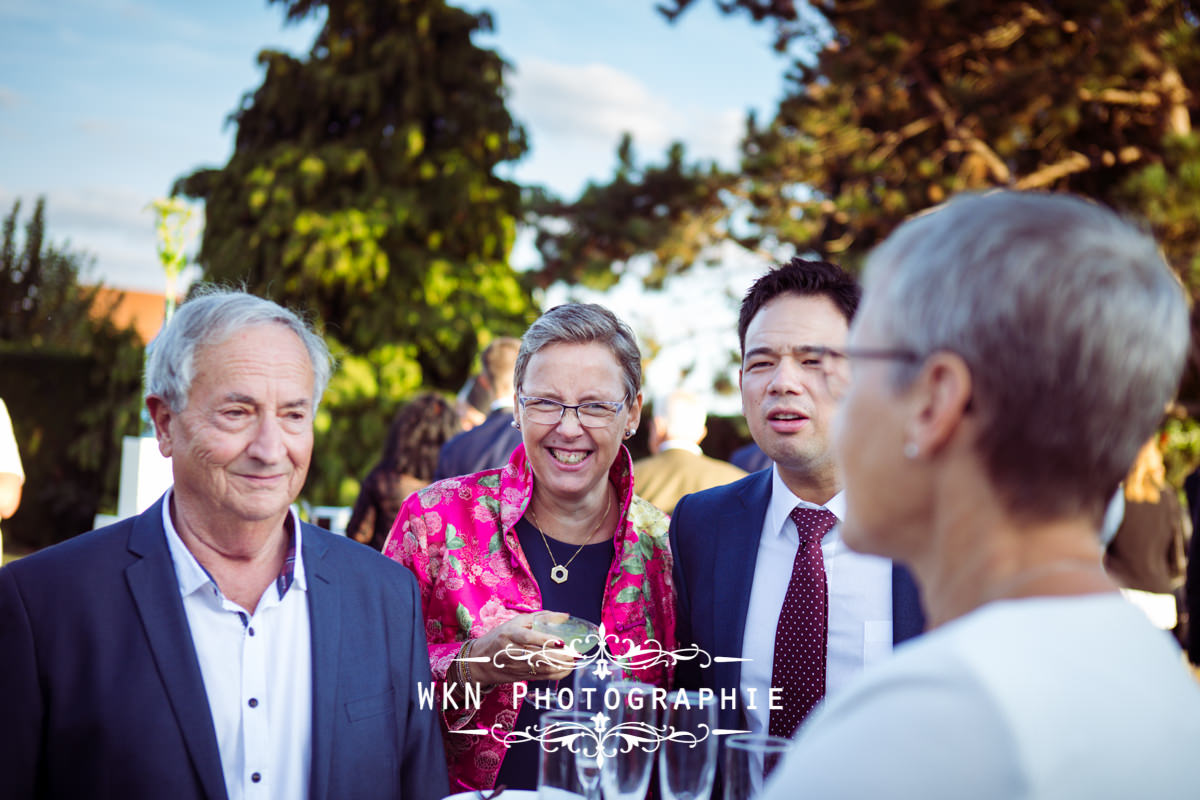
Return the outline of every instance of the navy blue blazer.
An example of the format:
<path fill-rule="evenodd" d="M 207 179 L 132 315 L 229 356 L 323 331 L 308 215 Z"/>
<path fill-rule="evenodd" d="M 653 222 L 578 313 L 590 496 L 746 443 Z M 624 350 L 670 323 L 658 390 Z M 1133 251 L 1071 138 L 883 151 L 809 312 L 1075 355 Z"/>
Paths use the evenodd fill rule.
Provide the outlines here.
<path fill-rule="evenodd" d="M 513 413 L 511 408 L 493 410 L 483 423 L 468 431 L 458 434 L 445 443 L 440 450 L 434 480 L 476 473 L 484 470 L 502 467 L 507 463 L 512 452 L 522 440 L 520 431 L 512 427 Z"/>
<path fill-rule="evenodd" d="M 695 643 L 711 656 L 740 657 L 759 543 L 771 493 L 772 471 L 768 468 L 727 485 L 688 495 L 680 500 L 671 519 L 669 535 L 674 559 L 674 580 L 678 598 L 676 633 L 679 646 Z M 919 634 L 925 626 L 916 586 L 907 570 L 897 565 L 893 571 L 893 637 L 895 644 Z M 692 689 L 736 690 L 740 686 L 741 662 L 716 663 L 701 669 L 695 661 L 682 661 L 676 668 L 676 685 Z M 719 726 L 728 729 L 745 728 L 740 708 L 724 707 L 719 711 Z"/>
<path fill-rule="evenodd" d="M 126 800 L 225 800 L 226 794 L 215 731 L 162 524 L 162 499 L 143 514 L 26 557 L 0 571 L 0 798 L 120 798 Z M 409 570 L 366 547 L 305 523 L 301 540 L 311 624 L 313 697 L 310 796 L 313 800 L 360 798 L 441 798 L 448 790 L 439 720 L 433 711 L 418 710 L 417 682 L 431 683 L 417 584 Z"/>

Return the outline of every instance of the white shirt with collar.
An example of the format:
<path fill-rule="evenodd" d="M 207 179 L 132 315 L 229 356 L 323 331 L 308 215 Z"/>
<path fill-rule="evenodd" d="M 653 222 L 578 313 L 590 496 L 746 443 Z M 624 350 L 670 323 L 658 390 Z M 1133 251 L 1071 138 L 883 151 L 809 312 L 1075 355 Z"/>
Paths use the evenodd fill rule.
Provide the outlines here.
<path fill-rule="evenodd" d="M 822 538 L 822 548 L 828 593 L 826 696 L 834 695 L 867 666 L 892 654 L 892 562 L 884 558 L 856 553 L 843 542 L 839 524 Z M 777 622 L 788 587 L 799 542 L 797 528 L 788 516 L 796 506 L 821 508 L 794 495 L 780 477 L 778 467 L 773 465 L 771 495 L 758 547 L 741 654 L 747 661 L 742 662 L 741 693 L 750 732 L 765 733 L 768 729 L 769 702 Z M 839 492 L 823 506 L 841 520 L 845 509 L 844 493 Z"/>
<path fill-rule="evenodd" d="M 269 585 L 252 614 L 223 596 L 213 579 L 182 542 L 170 516 L 172 490 L 168 490 L 163 505 L 163 523 L 214 726 L 229 800 L 249 800 L 308 797 L 311 756 L 312 684 L 310 622 L 299 519 L 294 510 L 289 511 L 295 536 L 294 580 L 281 598 L 276 580 Z"/>

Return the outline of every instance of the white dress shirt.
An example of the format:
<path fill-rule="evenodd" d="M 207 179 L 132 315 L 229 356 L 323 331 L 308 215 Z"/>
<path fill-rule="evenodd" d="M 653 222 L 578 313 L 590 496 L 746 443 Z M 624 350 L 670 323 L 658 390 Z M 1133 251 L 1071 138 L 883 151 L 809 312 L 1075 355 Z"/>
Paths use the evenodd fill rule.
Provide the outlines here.
<path fill-rule="evenodd" d="M 198 562 L 179 537 L 170 515 L 172 489 L 163 502 L 163 523 L 203 681 L 215 730 L 229 800 L 307 799 L 311 758 L 312 679 L 310 623 L 299 520 L 293 509 L 290 513 L 295 537 L 294 580 L 281 598 L 277 580 L 266 589 L 253 615 L 223 596 L 209 573 Z"/>
<path fill-rule="evenodd" d="M 822 548 L 828 593 L 828 618 L 826 696 L 835 694 L 868 665 L 892 654 L 892 563 L 889 559 L 856 553 L 843 543 L 839 524 L 823 537 Z M 799 541 L 797 528 L 788 516 L 796 506 L 822 508 L 795 496 L 782 481 L 777 466 L 773 466 L 771 496 L 759 543 L 743 641 L 741 681 L 741 692 L 749 729 L 756 734 L 768 731 L 769 705 L 776 627 L 790 580 Z M 839 492 L 823 506 L 840 519 L 844 516 L 844 496 Z"/>

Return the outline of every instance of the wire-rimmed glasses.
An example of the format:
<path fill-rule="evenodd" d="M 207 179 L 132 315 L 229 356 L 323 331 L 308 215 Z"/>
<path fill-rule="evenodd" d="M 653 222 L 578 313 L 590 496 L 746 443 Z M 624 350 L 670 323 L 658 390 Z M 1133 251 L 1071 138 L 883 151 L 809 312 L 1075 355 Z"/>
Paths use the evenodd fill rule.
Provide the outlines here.
<path fill-rule="evenodd" d="M 573 410 L 581 426 L 587 428 L 603 428 L 611 425 L 625 405 L 625 401 L 592 401 L 573 405 L 546 398 L 520 395 L 518 399 L 527 421 L 537 424 L 550 426 L 559 424 L 568 408 Z"/>

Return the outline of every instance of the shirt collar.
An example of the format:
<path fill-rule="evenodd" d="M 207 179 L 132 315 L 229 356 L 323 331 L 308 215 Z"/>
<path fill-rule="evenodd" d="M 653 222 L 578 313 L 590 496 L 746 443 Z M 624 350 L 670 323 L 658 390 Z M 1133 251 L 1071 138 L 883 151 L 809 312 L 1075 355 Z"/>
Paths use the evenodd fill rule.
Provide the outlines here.
<path fill-rule="evenodd" d="M 702 450 L 697 444 L 683 440 L 673 439 L 667 439 L 660 445 L 659 452 L 665 452 L 669 450 L 683 450 L 698 455 L 702 455 Z"/>
<path fill-rule="evenodd" d="M 778 466 L 772 464 L 772 489 L 763 531 L 773 532 L 777 536 L 785 536 L 789 529 L 795 531 L 793 526 L 785 527 L 791 512 L 797 505 L 809 508 L 825 508 L 835 515 L 840 522 L 844 518 L 845 506 L 844 492 L 840 491 L 823 505 L 807 501 L 793 494 L 784 482 L 779 473 Z"/>
<path fill-rule="evenodd" d="M 209 572 L 201 565 L 182 541 L 174 525 L 170 512 L 173 487 L 164 494 L 162 506 L 162 522 L 169 550 L 174 566 L 181 595 L 186 597 L 209 583 L 220 590 Z M 299 518 L 295 508 L 290 506 L 288 513 L 293 534 L 290 548 L 275 583 L 280 599 L 292 586 L 301 591 L 307 591 L 307 586 L 302 557 L 302 533 Z"/>

